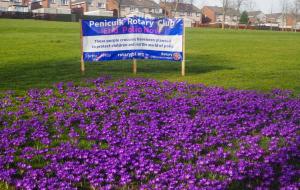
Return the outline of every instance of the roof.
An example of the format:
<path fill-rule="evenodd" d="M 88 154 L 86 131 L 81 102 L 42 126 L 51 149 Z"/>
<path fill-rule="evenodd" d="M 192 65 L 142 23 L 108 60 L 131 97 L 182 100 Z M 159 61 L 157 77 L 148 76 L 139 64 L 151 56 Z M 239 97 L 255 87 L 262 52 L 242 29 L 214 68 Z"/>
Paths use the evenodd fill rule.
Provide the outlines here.
<path fill-rule="evenodd" d="M 213 10 L 216 14 L 223 14 L 223 8 L 222 7 L 214 6 L 204 6 L 203 9 L 206 8 Z"/>
<path fill-rule="evenodd" d="M 126 7 L 130 6 L 128 7 L 143 7 L 147 8 L 160 9 L 160 5 L 155 2 L 151 0 L 121 0 L 120 2 L 120 6 Z"/>
<path fill-rule="evenodd" d="M 147 13 L 149 14 L 153 17 L 158 18 L 164 17 L 165 15 L 161 13 Z"/>
<path fill-rule="evenodd" d="M 93 0 L 72 0 L 72 2 L 71 0 L 72 4 L 85 3 L 86 1 L 87 4 L 91 4 Z"/>
<path fill-rule="evenodd" d="M 263 13 L 262 11 L 250 11 L 246 13 L 249 15 L 247 16 L 251 17 L 255 17 Z"/>
<path fill-rule="evenodd" d="M 272 21 L 274 21 L 278 19 L 281 19 L 283 15 L 282 13 L 274 13 L 272 14 L 266 14 L 267 20 Z M 287 16 L 285 17 L 292 18 L 294 23 L 296 16 L 297 15 L 288 14 L 284 16 Z M 297 22 L 300 22 L 300 15 L 298 14 L 297 18 Z"/>
<path fill-rule="evenodd" d="M 139 17 L 144 17 L 148 15 L 154 18 L 160 18 L 165 16 L 161 13 L 146 13 L 138 11 L 134 11 L 134 12 L 129 13 L 131 14 L 126 15 L 126 17 L 129 15 L 133 14 L 138 16 L 141 15 L 143 15 Z"/>
<path fill-rule="evenodd" d="M 177 11 L 180 12 L 201 12 L 201 10 L 197 7 L 195 5 L 186 3 L 178 3 L 177 7 Z M 161 2 L 161 6 L 173 11 L 175 11 L 176 7 L 176 2 L 165 2 L 167 3 Z"/>
<path fill-rule="evenodd" d="M 282 13 L 273 13 L 271 14 L 266 14 L 266 17 L 269 19 L 277 19 L 282 16 Z"/>
<path fill-rule="evenodd" d="M 214 6 L 206 6 L 202 8 L 206 8 L 205 7 L 210 9 L 214 11 L 216 15 L 223 15 L 223 9 L 222 7 Z M 240 13 L 236 10 L 232 8 L 228 8 L 227 10 L 227 14 L 230 15 L 239 15 Z"/>
<path fill-rule="evenodd" d="M 80 4 L 87 3 L 85 4 L 91 5 L 93 3 L 99 3 L 95 0 L 71 0 L 71 3 L 74 4 Z M 42 1 L 44 0 L 40 0 L 38 1 Z M 102 1 L 98 2 L 101 3 L 101 2 Z"/>

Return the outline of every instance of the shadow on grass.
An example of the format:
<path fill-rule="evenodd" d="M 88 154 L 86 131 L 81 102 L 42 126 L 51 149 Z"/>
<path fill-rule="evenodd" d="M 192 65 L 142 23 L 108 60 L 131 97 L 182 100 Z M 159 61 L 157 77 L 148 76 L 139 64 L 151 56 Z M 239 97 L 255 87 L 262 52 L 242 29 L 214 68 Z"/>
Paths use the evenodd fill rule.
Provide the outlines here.
<path fill-rule="evenodd" d="M 110 75 L 116 80 L 120 78 L 135 77 L 132 73 L 132 61 L 114 61 L 108 62 L 86 63 L 86 71 L 84 75 L 80 72 L 80 64 L 79 60 L 73 59 L 71 60 L 65 60 L 57 61 L 53 60 L 36 63 L 30 63 L 26 62 L 17 64 L 9 64 L 0 67 L 0 91 L 5 90 L 11 90 L 22 91 L 31 88 L 43 88 L 50 87 L 55 83 L 63 81 L 74 81 L 75 83 L 79 83 L 85 79 L 90 78 L 95 78 L 101 75 Z M 170 77 L 176 77 L 180 76 L 181 64 L 180 62 L 172 62 L 152 60 L 138 60 L 138 77 L 152 77 L 158 79 L 167 79 Z M 186 65 L 187 73 L 196 74 L 200 74 L 222 70 L 230 70 L 235 68 L 218 65 L 213 63 L 224 62 L 224 60 L 217 60 L 207 56 L 194 60 L 187 60 Z"/>
<path fill-rule="evenodd" d="M 196 74 L 200 74 L 212 72 L 220 70 L 232 70 L 235 68 L 227 66 L 223 63 L 228 63 L 229 66 L 229 61 L 223 59 L 219 59 L 213 58 L 209 56 L 198 56 L 197 59 L 189 60 L 188 58 L 186 61 L 186 69 L 188 73 Z M 181 68 L 181 62 L 160 61 L 154 60 L 137 60 L 138 69 L 138 73 L 142 74 L 161 73 L 172 75 L 172 74 L 176 75 L 180 72 Z M 108 72 L 106 73 L 115 72 L 120 72 L 124 74 L 131 74 L 132 70 L 132 66 L 131 61 L 111 61 L 113 62 L 100 63 L 102 62 L 92 63 L 85 63 L 89 66 L 91 65 L 95 66 L 96 65 L 101 72 Z"/>

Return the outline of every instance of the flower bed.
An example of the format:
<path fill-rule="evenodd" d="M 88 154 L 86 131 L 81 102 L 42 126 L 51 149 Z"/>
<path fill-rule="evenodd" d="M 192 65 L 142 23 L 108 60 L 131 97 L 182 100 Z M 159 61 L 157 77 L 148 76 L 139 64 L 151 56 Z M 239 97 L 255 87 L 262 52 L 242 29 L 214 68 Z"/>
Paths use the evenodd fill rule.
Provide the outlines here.
<path fill-rule="evenodd" d="M 291 96 L 288 92 L 278 91 L 268 94 L 262 94 L 254 91 L 226 90 L 219 88 L 181 83 L 161 82 L 145 79 L 130 79 L 107 84 L 107 79 L 103 77 L 93 81 L 93 87 L 75 86 L 71 83 L 57 84 L 55 89 L 31 90 L 23 97 L 7 93 L 0 99 L 0 182 L 22 189 L 191 189 L 297 189 L 299 185 L 299 157 L 300 99 Z"/>

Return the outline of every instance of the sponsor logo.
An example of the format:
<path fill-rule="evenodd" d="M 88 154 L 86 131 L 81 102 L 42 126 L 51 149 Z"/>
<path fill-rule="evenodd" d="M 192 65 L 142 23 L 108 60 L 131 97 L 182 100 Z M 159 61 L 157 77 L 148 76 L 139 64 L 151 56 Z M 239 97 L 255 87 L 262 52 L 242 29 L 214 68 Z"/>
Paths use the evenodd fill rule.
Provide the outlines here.
<path fill-rule="evenodd" d="M 173 56 L 173 60 L 177 61 L 181 60 L 181 56 L 180 53 L 174 53 Z"/>
<path fill-rule="evenodd" d="M 107 58 L 111 57 L 111 54 L 105 53 L 101 53 L 100 55 L 96 57 L 94 61 L 98 61 L 101 60 L 101 59 L 106 57 Z"/>

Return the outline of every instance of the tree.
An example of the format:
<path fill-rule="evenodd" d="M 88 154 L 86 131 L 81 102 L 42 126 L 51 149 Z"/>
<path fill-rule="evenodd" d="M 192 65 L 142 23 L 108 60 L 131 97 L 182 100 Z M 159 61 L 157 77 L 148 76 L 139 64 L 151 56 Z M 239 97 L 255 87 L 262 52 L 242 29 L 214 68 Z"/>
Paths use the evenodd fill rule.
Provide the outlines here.
<path fill-rule="evenodd" d="M 297 22 L 299 18 L 298 13 L 299 15 L 300 4 L 300 0 L 294 0 L 294 8 L 293 6 L 292 14 L 294 18 L 293 17 L 294 21 L 294 29 L 296 33 L 297 31 Z"/>
<path fill-rule="evenodd" d="M 118 16 L 120 19 L 121 15 L 121 8 L 122 0 L 117 0 L 118 6 Z"/>
<path fill-rule="evenodd" d="M 229 9 L 229 0 L 221 0 L 222 2 L 223 15 L 222 22 L 222 28 L 224 31 L 225 27 L 225 23 L 228 9 Z"/>
<path fill-rule="evenodd" d="M 288 12 L 289 8 L 289 1 L 287 0 L 281 0 L 281 15 L 282 13 L 281 18 L 281 23 L 282 31 L 284 31 L 287 23 Z"/>
<path fill-rule="evenodd" d="M 175 6 L 175 10 L 174 17 L 176 17 L 178 7 L 179 1 L 180 0 L 177 0 Z"/>
<path fill-rule="evenodd" d="M 273 0 L 271 2 L 271 18 L 273 15 Z M 271 19 L 271 23 L 270 30 L 273 30 L 273 21 Z"/>
<path fill-rule="evenodd" d="M 248 0 L 247 3 L 247 9 L 250 11 L 255 11 L 256 9 L 256 4 L 254 0 Z"/>
<path fill-rule="evenodd" d="M 240 21 L 238 21 L 242 24 L 248 24 L 249 19 L 248 14 L 246 11 L 243 11 L 242 15 L 241 13 Z"/>
<path fill-rule="evenodd" d="M 240 12 L 241 6 L 247 2 L 247 0 L 235 0 L 234 6 L 235 5 L 234 7 L 237 11 L 238 12 L 236 26 L 236 30 L 238 27 L 239 22 L 238 22 L 240 19 L 240 15 L 241 17 Z"/>

